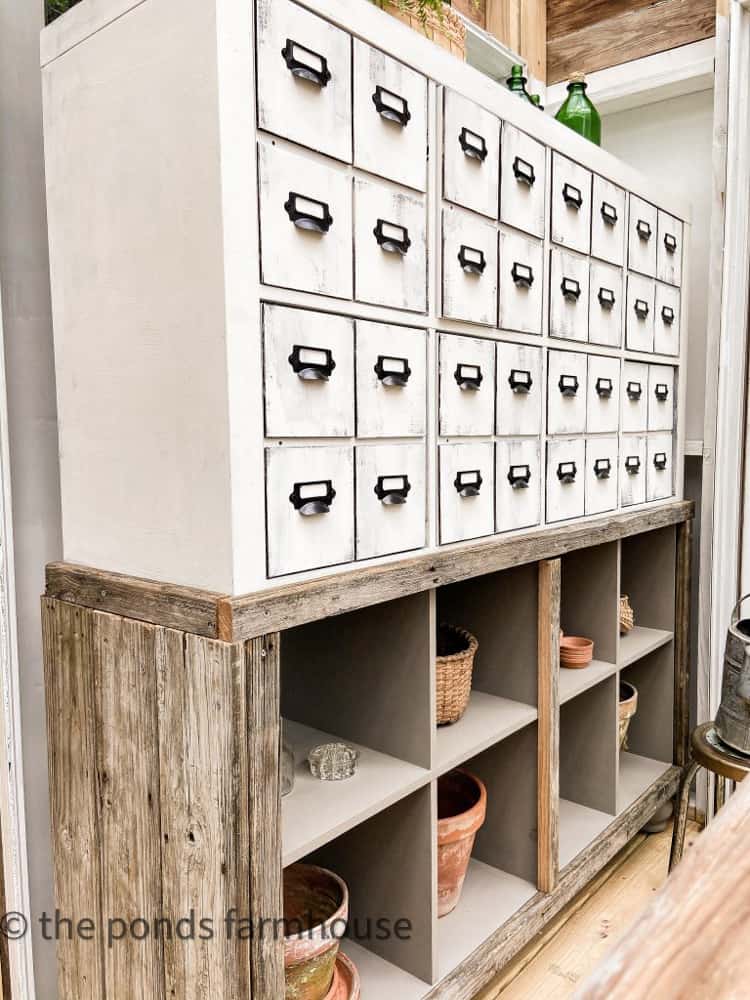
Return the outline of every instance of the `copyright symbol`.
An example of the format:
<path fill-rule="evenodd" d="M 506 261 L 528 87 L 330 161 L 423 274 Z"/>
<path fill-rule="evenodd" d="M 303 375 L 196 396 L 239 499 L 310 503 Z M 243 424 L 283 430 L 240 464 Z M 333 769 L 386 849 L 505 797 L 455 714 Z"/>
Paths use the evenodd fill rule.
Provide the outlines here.
<path fill-rule="evenodd" d="M 25 916 L 18 912 L 12 911 L 0 916 L 0 935 L 9 940 L 20 940 L 26 935 L 28 928 L 28 922 Z"/>

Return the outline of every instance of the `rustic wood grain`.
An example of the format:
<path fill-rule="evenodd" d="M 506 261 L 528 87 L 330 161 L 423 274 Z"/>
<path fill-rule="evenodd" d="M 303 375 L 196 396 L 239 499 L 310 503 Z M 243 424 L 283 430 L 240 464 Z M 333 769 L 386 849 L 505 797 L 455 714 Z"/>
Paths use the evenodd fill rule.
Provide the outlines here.
<path fill-rule="evenodd" d="M 459 12 L 481 27 L 485 29 L 487 21 L 487 4 L 493 0 L 452 0 L 452 5 L 453 9 Z"/>
<path fill-rule="evenodd" d="M 486 30 L 504 44 L 517 53 L 520 48 L 520 24 L 522 0 L 487 0 L 486 9 Z"/>
<path fill-rule="evenodd" d="M 716 11 L 715 0 L 666 0 L 646 6 L 619 5 L 625 7 L 613 16 L 586 24 L 560 34 L 560 22 L 557 17 L 551 18 L 548 30 L 547 63 L 547 79 L 550 84 L 568 79 L 572 72 L 579 71 L 589 73 L 714 36 Z"/>
<path fill-rule="evenodd" d="M 557 559 L 539 563 L 538 671 L 538 836 L 537 841 L 538 863 L 538 887 L 541 892 L 551 893 L 557 884 L 559 861 L 559 672 L 560 640 L 561 561 Z"/>
<path fill-rule="evenodd" d="M 520 43 L 520 53 L 527 62 L 528 70 L 528 76 L 546 83 L 547 69 L 547 5 L 546 0 L 523 0 L 520 5 L 520 25 L 519 29 Z"/>
<path fill-rule="evenodd" d="M 682 767 L 687 763 L 690 736 L 689 715 L 690 655 L 690 634 L 692 569 L 693 522 L 689 520 L 677 526 L 676 595 L 675 624 L 674 731 L 674 763 Z"/>
<path fill-rule="evenodd" d="M 54 854 L 54 876 L 56 907 L 74 920 L 93 920 L 98 928 L 92 941 L 87 941 L 80 935 L 62 935 L 57 944 L 57 977 L 59 997 L 80 1000 L 105 1000 L 104 979 L 104 946 L 101 930 L 100 895 L 101 891 L 100 834 L 97 799 L 94 663 L 92 638 L 94 617 L 92 611 L 43 597 L 42 613 L 52 838 Z"/>
<path fill-rule="evenodd" d="M 655 0 L 588 0 L 584 5 L 578 0 L 549 0 L 547 7 L 547 38 L 563 38 L 572 32 L 593 27 L 608 19 L 624 13 L 637 11 L 653 6 Z"/>

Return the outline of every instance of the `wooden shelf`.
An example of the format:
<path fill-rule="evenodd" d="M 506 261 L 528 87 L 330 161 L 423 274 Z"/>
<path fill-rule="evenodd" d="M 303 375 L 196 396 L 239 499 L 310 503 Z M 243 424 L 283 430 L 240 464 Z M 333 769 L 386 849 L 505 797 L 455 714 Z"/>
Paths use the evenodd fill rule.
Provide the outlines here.
<path fill-rule="evenodd" d="M 629 634 L 620 637 L 620 664 L 622 668 L 626 667 L 671 641 L 674 637 L 671 631 L 636 626 Z"/>
<path fill-rule="evenodd" d="M 620 753 L 617 801 L 618 814 L 628 808 L 647 789 L 673 765 L 624 751 Z"/>
<path fill-rule="evenodd" d="M 538 716 L 537 708 L 523 703 L 473 690 L 470 701 L 465 714 L 461 720 L 453 725 L 441 727 L 437 730 L 436 753 L 436 770 L 438 774 L 458 765 L 536 720 Z"/>
<path fill-rule="evenodd" d="M 611 824 L 615 816 L 583 806 L 561 797 L 559 815 L 559 864 L 561 869 L 567 865 Z"/>
<path fill-rule="evenodd" d="M 588 690 L 616 672 L 618 668 L 616 664 L 603 661 L 593 660 L 589 666 L 580 669 L 560 668 L 559 687 L 560 700 L 561 704 Z"/>
<path fill-rule="evenodd" d="M 336 837 L 430 782 L 431 775 L 429 771 L 348 741 L 350 745 L 357 747 L 361 754 L 356 775 L 344 782 L 322 782 L 312 776 L 307 763 L 307 754 L 315 745 L 336 740 L 336 736 L 285 719 L 285 735 L 294 748 L 296 766 L 294 792 L 282 800 L 283 864 L 288 865 L 317 849 Z"/>
<path fill-rule="evenodd" d="M 344 941 L 341 949 L 354 963 L 360 975 L 362 997 L 368 1000 L 420 1000 L 430 991 L 430 986 L 370 951 L 366 948 L 352 941 Z"/>

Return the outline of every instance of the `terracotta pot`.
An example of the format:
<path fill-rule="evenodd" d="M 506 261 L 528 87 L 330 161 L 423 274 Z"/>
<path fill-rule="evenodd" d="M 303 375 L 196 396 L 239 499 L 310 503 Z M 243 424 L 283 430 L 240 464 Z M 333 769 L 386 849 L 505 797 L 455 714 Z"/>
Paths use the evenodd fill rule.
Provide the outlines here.
<path fill-rule="evenodd" d="M 585 637 L 565 636 L 560 639 L 560 660 L 561 666 L 569 668 L 582 668 L 588 666 L 593 659 L 594 641 Z"/>
<path fill-rule="evenodd" d="M 330 990 L 324 1000 L 360 1000 L 361 992 L 359 975 L 355 965 L 347 956 L 339 952 L 336 963 L 333 982 Z"/>
<path fill-rule="evenodd" d="M 465 771 L 454 770 L 438 778 L 438 914 L 440 918 L 451 912 L 459 901 L 477 831 L 482 827 L 486 816 L 487 795 L 485 786 L 480 779 Z"/>
<path fill-rule="evenodd" d="M 627 749 L 627 735 L 631 719 L 636 713 L 637 709 L 638 693 L 636 688 L 631 684 L 624 681 L 620 681 L 619 706 L 619 739 L 620 749 Z"/>
<path fill-rule="evenodd" d="M 340 939 L 344 934 L 348 917 L 348 888 L 341 878 L 326 869 L 306 864 L 294 864 L 284 870 L 285 969 L 285 1000 L 324 1000 L 332 987 Z"/>

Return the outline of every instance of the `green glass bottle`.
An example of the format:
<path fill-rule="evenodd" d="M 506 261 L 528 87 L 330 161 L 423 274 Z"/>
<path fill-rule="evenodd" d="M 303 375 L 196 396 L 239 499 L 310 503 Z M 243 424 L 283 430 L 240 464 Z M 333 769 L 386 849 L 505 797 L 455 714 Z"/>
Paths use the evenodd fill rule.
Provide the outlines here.
<path fill-rule="evenodd" d="M 555 116 L 557 120 L 597 145 L 601 145 L 601 117 L 586 93 L 586 86 L 584 74 L 576 73 L 571 76 L 568 86 L 568 96 Z"/>
<path fill-rule="evenodd" d="M 541 98 L 539 94 L 531 94 L 530 97 L 532 104 L 540 110 L 544 111 L 544 107 L 541 103 Z"/>
<path fill-rule="evenodd" d="M 523 74 L 523 65 L 516 64 L 511 67 L 511 75 L 506 81 L 508 89 L 522 99 L 531 102 L 531 98 L 526 89 L 527 78 Z"/>

